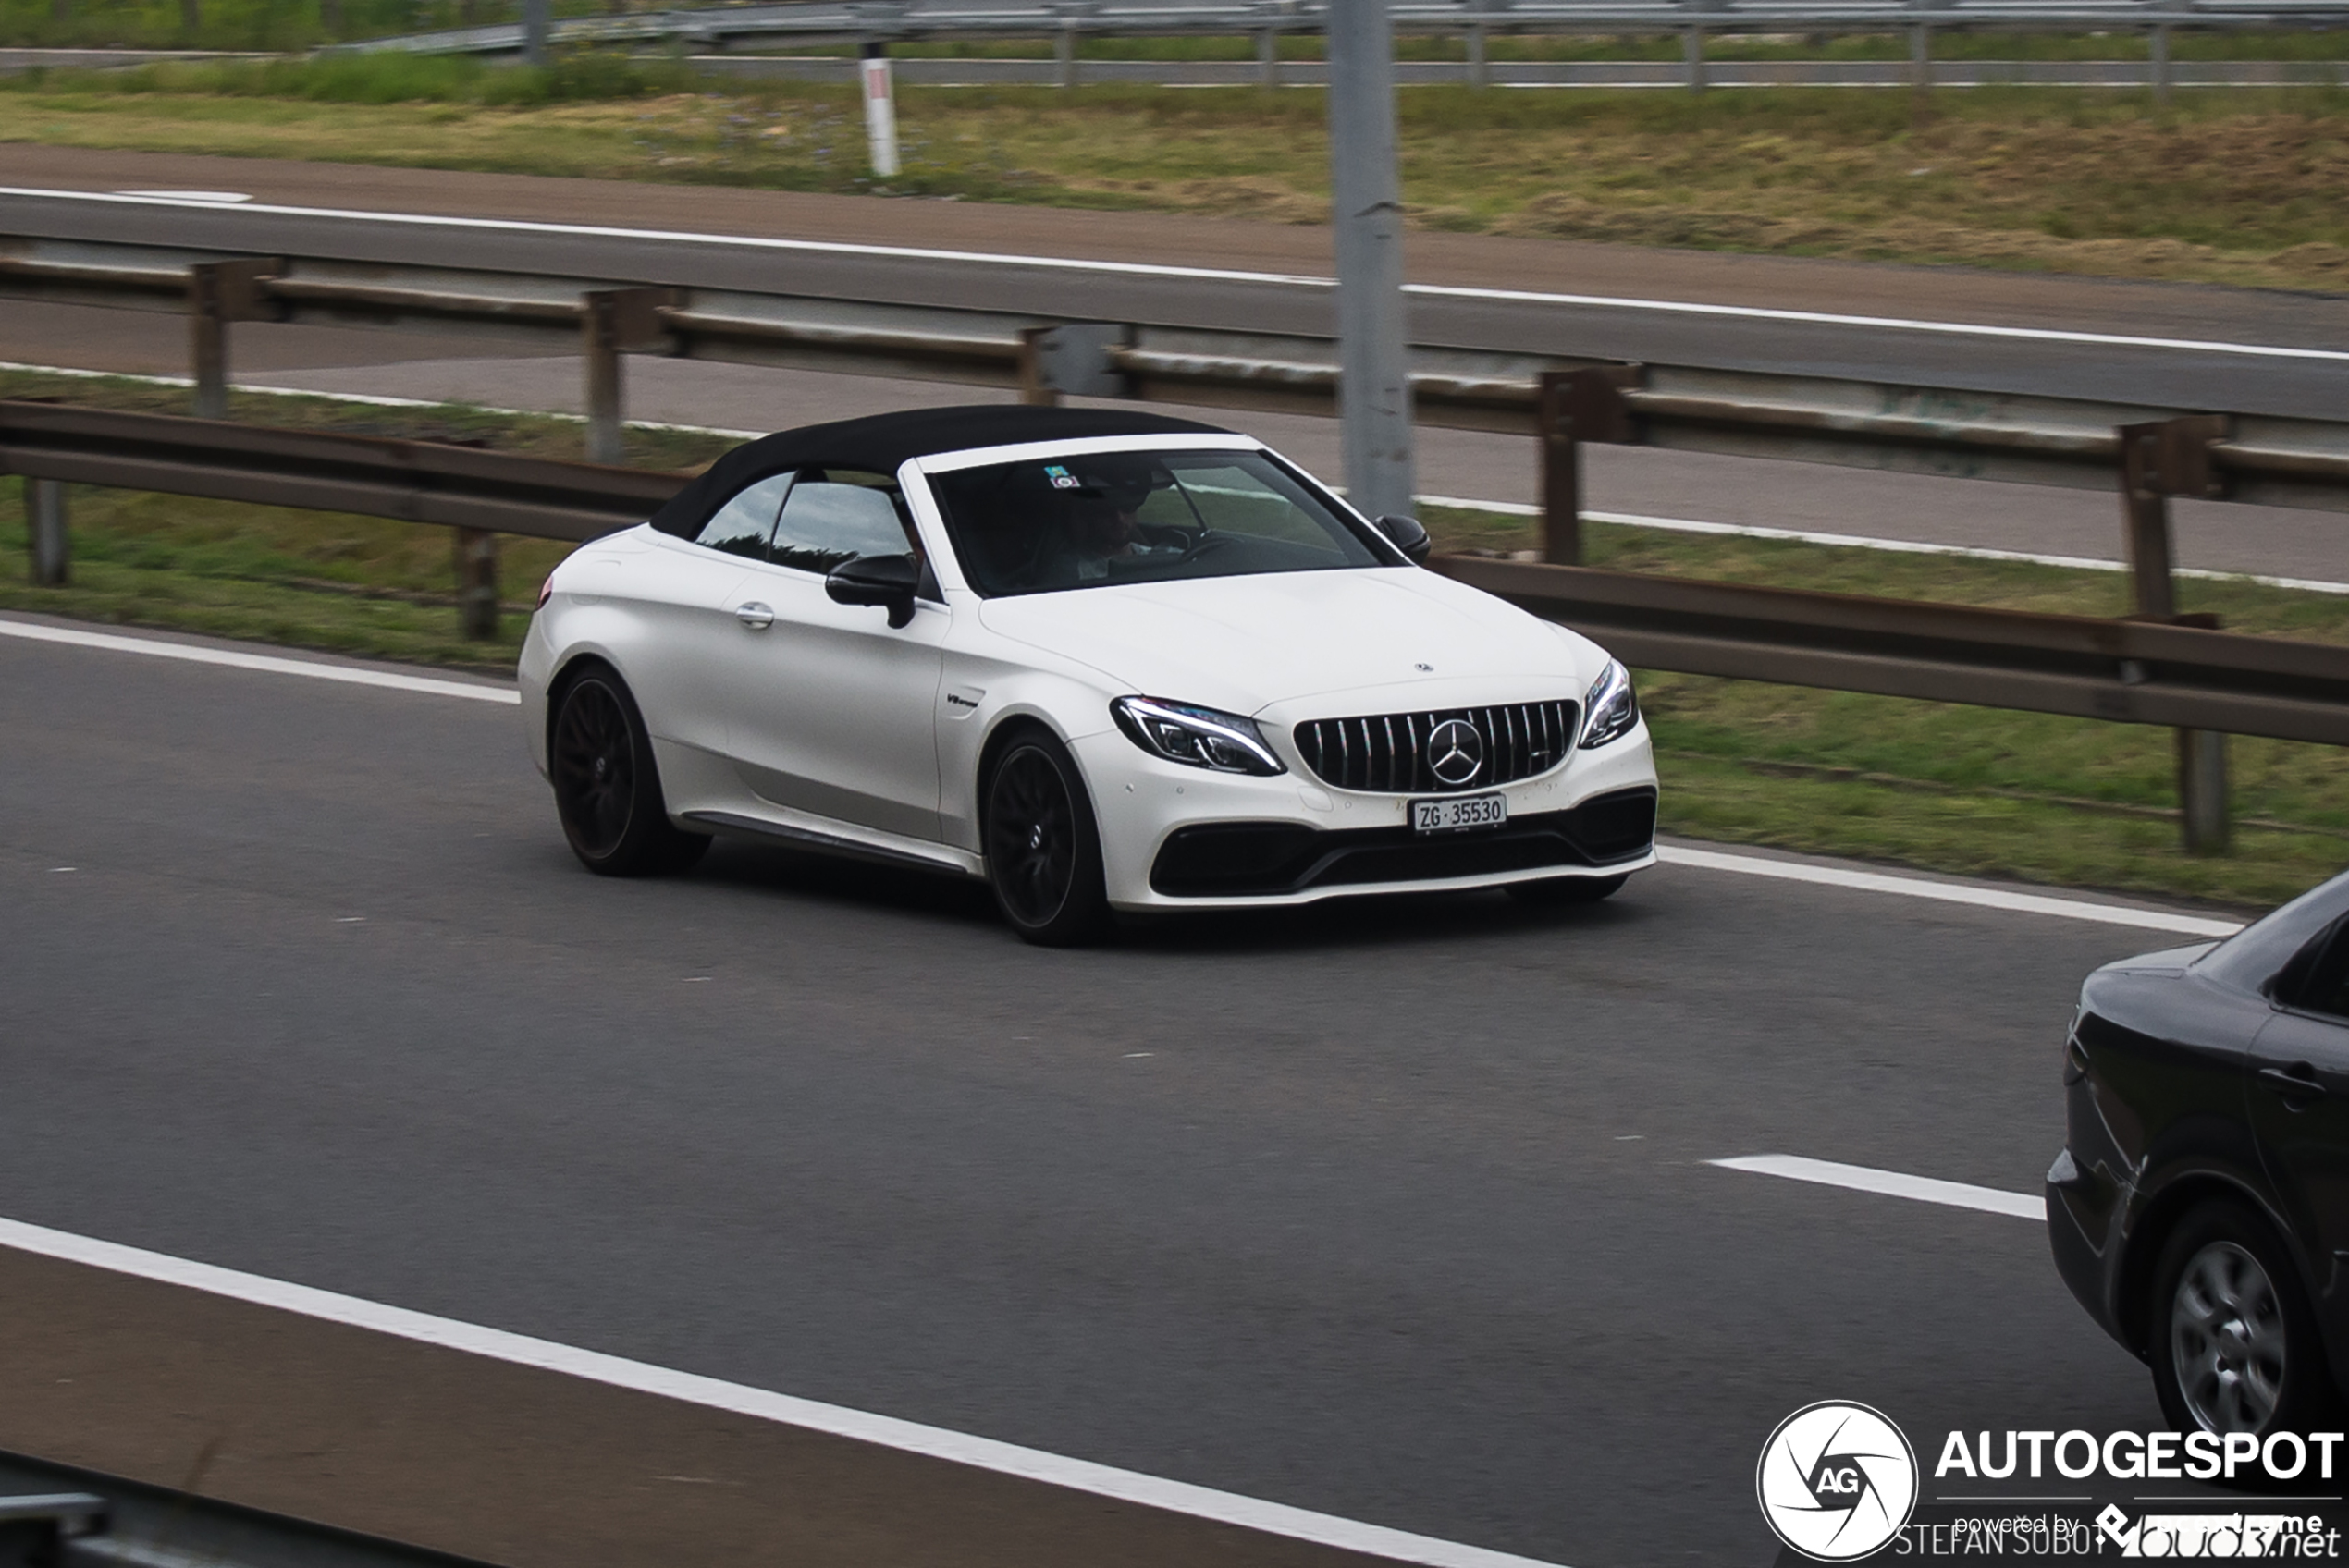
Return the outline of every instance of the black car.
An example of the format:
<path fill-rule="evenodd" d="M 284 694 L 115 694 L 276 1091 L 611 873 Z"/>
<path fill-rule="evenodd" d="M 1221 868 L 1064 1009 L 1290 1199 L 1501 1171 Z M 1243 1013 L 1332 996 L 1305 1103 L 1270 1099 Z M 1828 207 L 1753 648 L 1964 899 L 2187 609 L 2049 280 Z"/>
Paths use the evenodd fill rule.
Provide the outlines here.
<path fill-rule="evenodd" d="M 2103 966 L 2086 980 L 2064 1055 L 2068 1139 L 2047 1180 L 2048 1231 L 2057 1265 L 2072 1292 L 2109 1332 L 2151 1366 L 2160 1403 L 2174 1430 L 2261 1433 L 2337 1424 L 2349 1370 L 2349 874 L 2300 897 L 2224 941 L 2153 953 Z"/>

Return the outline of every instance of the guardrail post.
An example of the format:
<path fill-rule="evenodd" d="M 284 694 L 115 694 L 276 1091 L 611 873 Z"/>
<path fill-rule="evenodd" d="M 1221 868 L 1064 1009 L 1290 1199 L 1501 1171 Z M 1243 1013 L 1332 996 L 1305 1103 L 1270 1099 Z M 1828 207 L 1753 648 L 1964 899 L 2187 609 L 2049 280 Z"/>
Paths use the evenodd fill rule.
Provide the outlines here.
<path fill-rule="evenodd" d="M 1581 522 L 1583 487 L 1579 447 L 1583 441 L 1620 443 L 1637 439 L 1622 388 L 1638 381 L 1638 366 L 1542 373 L 1539 385 L 1537 428 L 1540 439 L 1543 530 L 1543 559 L 1553 564 L 1580 565 L 1584 555 Z"/>
<path fill-rule="evenodd" d="M 587 460 L 616 465 L 624 460 L 624 394 L 622 353 L 661 346 L 666 336 L 659 311 L 674 301 L 672 290 L 654 288 L 587 291 L 582 295 L 582 313 Z"/>
<path fill-rule="evenodd" d="M 544 67 L 550 62 L 551 6 L 550 0 L 523 0 L 522 7 L 524 47 L 523 52 L 524 63 L 530 67 Z"/>
<path fill-rule="evenodd" d="M 1931 48 L 1931 29 L 1920 22 L 1910 29 L 1912 87 L 1920 100 L 1929 93 L 1934 84 Z"/>
<path fill-rule="evenodd" d="M 493 640 L 498 635 L 499 611 L 498 575 L 498 535 L 490 531 L 461 527 L 453 530 L 453 555 L 458 594 L 461 632 L 467 640 Z"/>
<path fill-rule="evenodd" d="M 2172 496 L 2209 496 L 2220 493 L 2208 447 L 2230 434 L 2224 416 L 2188 416 L 2166 421 L 2119 427 L 2124 519 L 2137 618 L 2166 622 L 2178 620 L 2169 502 Z M 2179 729 L 2175 736 L 2183 844 L 2190 854 L 2224 853 L 2230 840 L 2226 738 L 2221 732 Z"/>
<path fill-rule="evenodd" d="M 1050 383 L 1042 361 L 1047 342 L 1057 329 L 1051 327 L 1035 327 L 1021 330 L 1021 345 L 1018 363 L 1020 401 L 1027 405 L 1057 406 L 1061 399 L 1059 390 Z"/>
<path fill-rule="evenodd" d="M 1688 27 L 1683 33 L 1683 45 L 1686 88 L 1692 92 L 1703 92 L 1708 85 L 1705 55 L 1705 35 L 1703 29 Z"/>
<path fill-rule="evenodd" d="M 31 582 L 43 586 L 64 586 L 69 582 L 69 542 L 67 492 L 63 481 L 28 477 L 23 480 L 23 500 L 27 524 Z"/>
<path fill-rule="evenodd" d="M 2151 30 L 2149 40 L 2148 75 L 2150 83 L 2157 104 L 2167 107 L 2171 100 L 2171 28 L 2166 24 L 2157 24 Z"/>
<path fill-rule="evenodd" d="M 1475 88 L 1486 88 L 1490 83 L 1486 32 L 1483 23 L 1480 20 L 1470 24 L 1464 35 L 1468 84 Z"/>
<path fill-rule="evenodd" d="M 1256 31 L 1256 42 L 1260 87 L 1268 90 L 1277 89 L 1281 84 L 1281 69 L 1278 31 L 1268 27 Z"/>
<path fill-rule="evenodd" d="M 277 312 L 265 290 L 266 279 L 283 268 L 277 259 L 240 259 L 191 265 L 188 275 L 193 413 L 199 418 L 226 419 L 229 351 L 227 326 L 232 322 L 276 319 Z"/>

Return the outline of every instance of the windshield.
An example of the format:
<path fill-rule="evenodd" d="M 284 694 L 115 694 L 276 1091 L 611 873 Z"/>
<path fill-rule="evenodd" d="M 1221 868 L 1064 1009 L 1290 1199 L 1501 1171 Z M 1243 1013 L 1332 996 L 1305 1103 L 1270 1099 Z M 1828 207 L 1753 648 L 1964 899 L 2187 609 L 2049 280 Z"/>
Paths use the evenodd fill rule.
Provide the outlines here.
<path fill-rule="evenodd" d="M 979 594 L 991 597 L 1169 580 L 1393 565 L 1313 492 L 1262 452 L 1205 451 L 1086 454 L 959 470 L 930 477 L 965 578 Z"/>

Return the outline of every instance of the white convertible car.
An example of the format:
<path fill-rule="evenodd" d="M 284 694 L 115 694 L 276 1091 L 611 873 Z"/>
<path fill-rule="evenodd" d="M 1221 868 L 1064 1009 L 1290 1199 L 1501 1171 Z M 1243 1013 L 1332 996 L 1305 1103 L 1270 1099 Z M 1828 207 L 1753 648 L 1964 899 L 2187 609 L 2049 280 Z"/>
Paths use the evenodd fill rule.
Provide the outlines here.
<path fill-rule="evenodd" d="M 1259 441 L 1191 422 L 1138 413 L 1002 406 L 920 410 L 787 431 L 736 447 L 645 524 L 584 545 L 548 578 L 519 663 L 525 724 L 572 850 L 592 871 L 624 876 L 684 868 L 720 833 L 987 878 L 1007 922 L 1027 940 L 1064 945 L 1097 936 L 1113 912 L 1292 904 L 1347 894 L 1493 887 L 1546 901 L 1603 899 L 1654 859 L 1656 783 L 1649 740 L 1625 668 L 1585 638 L 1422 568 L 1427 535 L 1408 518 L 1369 521 Z"/>

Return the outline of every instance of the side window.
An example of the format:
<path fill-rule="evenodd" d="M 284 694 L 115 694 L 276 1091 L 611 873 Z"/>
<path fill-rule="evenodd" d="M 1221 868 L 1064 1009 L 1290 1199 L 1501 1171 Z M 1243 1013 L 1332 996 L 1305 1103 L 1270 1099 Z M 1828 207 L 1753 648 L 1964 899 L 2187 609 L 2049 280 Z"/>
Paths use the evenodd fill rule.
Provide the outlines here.
<path fill-rule="evenodd" d="M 790 472 L 758 480 L 737 494 L 714 514 L 693 541 L 704 546 L 755 559 L 764 559 L 778 513 L 795 476 Z"/>
<path fill-rule="evenodd" d="M 806 471 L 790 494 L 775 529 L 768 558 L 775 564 L 822 574 L 859 556 L 912 554 L 916 547 L 893 494 L 894 486 L 886 477 L 842 471 Z"/>
<path fill-rule="evenodd" d="M 2305 1011 L 2349 1022 L 2349 919 L 2337 924 L 2316 955 L 2315 960 L 2297 979 L 2292 1004 Z"/>

